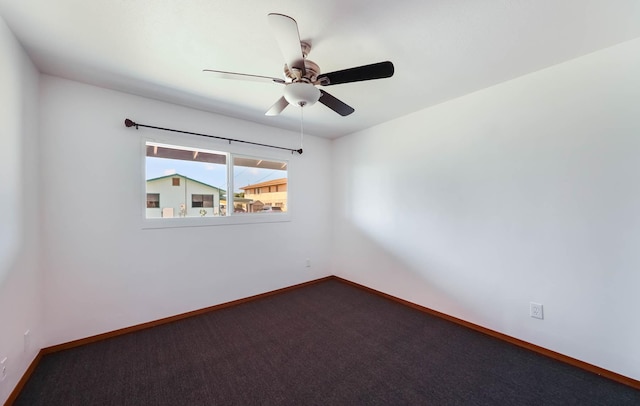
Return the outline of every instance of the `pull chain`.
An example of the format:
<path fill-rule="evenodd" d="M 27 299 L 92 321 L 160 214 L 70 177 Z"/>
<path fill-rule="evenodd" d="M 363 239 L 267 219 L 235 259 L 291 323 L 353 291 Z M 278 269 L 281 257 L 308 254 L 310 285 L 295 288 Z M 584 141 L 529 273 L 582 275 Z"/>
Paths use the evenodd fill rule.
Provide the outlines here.
<path fill-rule="evenodd" d="M 302 151 L 303 147 L 304 127 L 304 115 L 303 110 L 304 112 L 304 106 L 301 106 L 301 127 L 300 144 L 300 148 Z"/>

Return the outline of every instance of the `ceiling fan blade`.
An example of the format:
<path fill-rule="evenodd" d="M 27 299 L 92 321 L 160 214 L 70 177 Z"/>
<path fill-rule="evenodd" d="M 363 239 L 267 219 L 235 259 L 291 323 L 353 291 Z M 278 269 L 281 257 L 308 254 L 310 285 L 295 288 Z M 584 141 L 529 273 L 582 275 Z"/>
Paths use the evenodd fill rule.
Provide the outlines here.
<path fill-rule="evenodd" d="M 283 14 L 271 13 L 267 17 L 286 63 L 290 70 L 297 69 L 301 71 L 303 77 L 305 74 L 304 57 L 302 51 L 298 28 L 296 21 L 292 18 Z"/>
<path fill-rule="evenodd" d="M 334 111 L 342 116 L 346 116 L 356 111 L 350 106 L 341 101 L 330 94 L 320 89 L 321 95 L 318 101 Z"/>
<path fill-rule="evenodd" d="M 271 77 L 256 75 L 239 73 L 222 71 L 208 69 L 204 69 L 203 71 L 212 73 L 218 78 L 227 79 L 242 80 L 249 81 L 272 82 L 281 84 L 285 84 L 285 80 Z"/>
<path fill-rule="evenodd" d="M 275 116 L 280 114 L 288 105 L 289 104 L 283 95 L 276 103 L 273 104 L 265 114 L 267 116 Z"/>
<path fill-rule="evenodd" d="M 319 75 L 317 79 L 316 83 L 324 86 L 377 79 L 392 77 L 394 73 L 394 65 L 389 61 L 383 62 L 332 72 Z"/>

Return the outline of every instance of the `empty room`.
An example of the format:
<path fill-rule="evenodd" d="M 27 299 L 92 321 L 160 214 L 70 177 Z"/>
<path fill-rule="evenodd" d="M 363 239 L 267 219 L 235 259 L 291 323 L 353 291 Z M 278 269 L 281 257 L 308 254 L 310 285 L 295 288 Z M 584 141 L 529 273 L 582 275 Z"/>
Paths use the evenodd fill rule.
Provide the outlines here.
<path fill-rule="evenodd" d="M 413 404 L 639 404 L 640 398 L 640 325 L 637 314 L 640 270 L 640 0 L 335 1 L 151 1 L 0 0 L 0 219 L 0 405 Z"/>

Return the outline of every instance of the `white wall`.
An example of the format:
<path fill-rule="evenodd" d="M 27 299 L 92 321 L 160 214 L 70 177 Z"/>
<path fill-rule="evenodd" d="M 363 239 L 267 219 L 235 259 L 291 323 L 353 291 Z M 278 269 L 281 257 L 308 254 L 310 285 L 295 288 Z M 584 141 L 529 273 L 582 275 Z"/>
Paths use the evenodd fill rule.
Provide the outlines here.
<path fill-rule="evenodd" d="M 640 380 L 640 325 L 637 313 L 640 276 L 640 46 L 638 39 L 513 80 L 337 140 L 334 144 L 334 195 L 341 198 L 336 207 L 334 238 L 335 257 L 334 274 L 405 299 Z M 544 304 L 545 319 L 541 321 L 528 316 L 530 300 Z"/>
<path fill-rule="evenodd" d="M 159 229 L 142 229 L 144 189 L 142 136 L 169 137 L 196 142 L 194 136 L 162 134 L 155 130 L 126 128 L 123 123 L 125 117 L 146 124 L 293 147 L 300 143 L 297 134 L 44 75 L 41 79 L 41 129 L 43 204 L 43 268 L 45 273 L 47 346 L 117 329 L 261 293 L 329 275 L 329 207 L 323 203 L 330 186 L 330 141 L 314 137 L 305 137 L 305 153 L 301 156 L 233 143 L 234 152 L 289 158 L 291 221 L 278 223 Z M 226 142 L 199 138 L 198 143 L 207 148 L 229 147 Z M 78 200 L 80 195 L 104 196 L 91 207 Z M 304 267 L 306 258 L 311 259 L 311 268 Z"/>
<path fill-rule="evenodd" d="M 38 239 L 39 199 L 38 167 L 37 163 L 38 151 L 37 137 L 38 131 L 38 73 L 0 16 L 0 173 L 2 177 L 0 184 L 0 360 L 7 356 L 7 378 L 0 383 L 0 404 L 3 404 L 35 356 L 41 345 L 43 332 L 41 319 L 40 278 L 38 263 L 39 243 Z M 25 351 L 24 332 L 30 330 L 30 342 Z"/>

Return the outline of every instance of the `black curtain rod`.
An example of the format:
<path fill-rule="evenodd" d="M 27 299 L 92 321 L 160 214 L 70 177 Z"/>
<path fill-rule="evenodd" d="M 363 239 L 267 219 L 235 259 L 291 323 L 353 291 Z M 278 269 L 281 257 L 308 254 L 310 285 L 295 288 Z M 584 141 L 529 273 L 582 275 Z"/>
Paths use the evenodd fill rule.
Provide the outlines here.
<path fill-rule="evenodd" d="M 303 150 L 302 148 L 298 149 L 294 149 L 247 141 L 240 140 L 217 136 L 198 133 L 185 131 L 166 128 L 153 126 L 142 124 L 137 123 L 127 118 L 124 122 L 126 127 L 135 127 L 137 130 L 139 127 L 143 127 L 160 130 L 194 135 L 223 140 L 228 141 L 229 143 L 233 142 L 242 143 L 266 147 L 271 148 L 284 150 L 291 151 L 292 155 L 295 152 L 302 154 Z"/>

